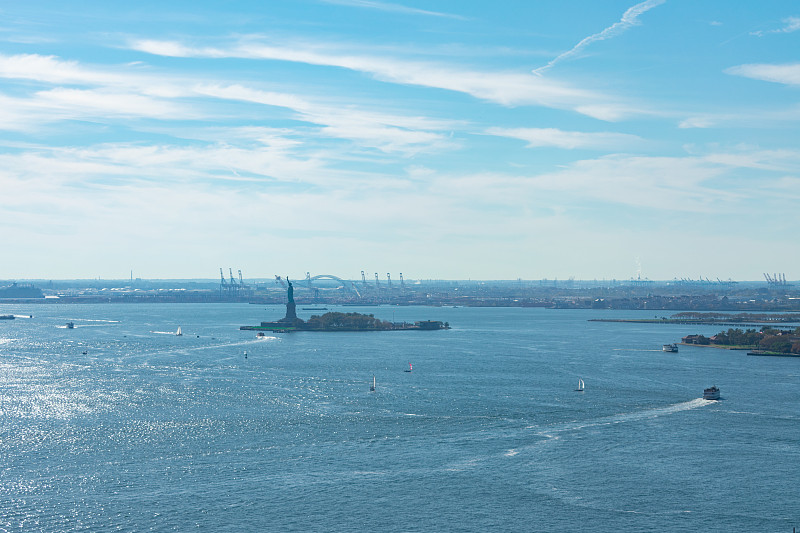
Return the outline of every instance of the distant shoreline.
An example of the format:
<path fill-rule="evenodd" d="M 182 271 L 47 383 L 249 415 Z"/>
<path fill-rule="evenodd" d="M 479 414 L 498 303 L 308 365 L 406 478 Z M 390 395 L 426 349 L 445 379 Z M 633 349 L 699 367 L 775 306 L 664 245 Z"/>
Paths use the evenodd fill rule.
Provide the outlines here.
<path fill-rule="evenodd" d="M 787 325 L 769 321 L 740 321 L 722 320 L 718 321 L 711 319 L 702 320 L 688 319 L 607 319 L 600 318 L 598 319 L 588 319 L 588 321 L 595 322 L 639 323 L 646 324 L 667 324 L 690 325 L 707 325 L 730 326 L 750 326 L 754 327 L 769 326 L 776 329 L 794 329 L 798 326 Z"/>

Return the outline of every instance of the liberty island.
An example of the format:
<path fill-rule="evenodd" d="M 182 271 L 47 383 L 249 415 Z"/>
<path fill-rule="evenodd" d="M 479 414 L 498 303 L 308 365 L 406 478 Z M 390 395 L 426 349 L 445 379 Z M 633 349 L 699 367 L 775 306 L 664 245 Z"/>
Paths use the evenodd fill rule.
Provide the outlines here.
<path fill-rule="evenodd" d="M 372 314 L 329 312 L 319 316 L 314 314 L 307 322 L 296 316 L 296 304 L 294 300 L 294 291 L 292 283 L 288 279 L 286 313 L 284 317 L 276 321 L 266 321 L 257 326 L 241 326 L 239 330 L 247 330 L 281 332 L 308 331 L 324 332 L 365 331 L 435 330 L 450 329 L 449 323 L 431 320 L 395 323 L 377 319 Z"/>

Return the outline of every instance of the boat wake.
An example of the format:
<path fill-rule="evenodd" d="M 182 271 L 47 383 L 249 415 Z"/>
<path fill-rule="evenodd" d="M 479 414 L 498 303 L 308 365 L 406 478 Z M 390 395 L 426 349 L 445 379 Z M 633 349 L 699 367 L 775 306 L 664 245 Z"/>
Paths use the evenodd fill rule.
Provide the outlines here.
<path fill-rule="evenodd" d="M 538 430 L 537 433 L 543 436 L 557 439 L 559 433 L 571 432 L 587 428 L 605 426 L 610 426 L 615 424 L 632 422 L 659 417 L 689 410 L 695 409 L 716 403 L 715 401 L 698 398 L 690 401 L 665 406 L 626 413 L 622 413 L 596 419 L 590 420 L 559 424 L 547 427 L 533 426 L 529 426 L 528 429 Z"/>

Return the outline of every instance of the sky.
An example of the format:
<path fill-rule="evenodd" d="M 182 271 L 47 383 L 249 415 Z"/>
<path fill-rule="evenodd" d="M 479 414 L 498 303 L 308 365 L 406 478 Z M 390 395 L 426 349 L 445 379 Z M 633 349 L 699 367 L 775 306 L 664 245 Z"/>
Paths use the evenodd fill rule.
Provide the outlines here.
<path fill-rule="evenodd" d="M 764 271 L 800 279 L 800 134 L 800 5 L 795 1 L 752 2 L 661 0 L 376 1 L 371 0 L 60 2 L 46 1 L 0 3 L 0 279 L 141 278 L 215 278 L 222 267 L 252 278 L 328 274 L 346 278 L 403 273 L 405 279 L 709 279 L 761 280 Z"/>

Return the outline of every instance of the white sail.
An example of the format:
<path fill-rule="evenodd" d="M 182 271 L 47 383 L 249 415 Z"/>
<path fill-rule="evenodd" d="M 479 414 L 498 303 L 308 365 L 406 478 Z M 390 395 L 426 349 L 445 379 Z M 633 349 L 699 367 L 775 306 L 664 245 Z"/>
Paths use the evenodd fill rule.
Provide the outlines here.
<path fill-rule="evenodd" d="M 376 385 L 375 377 L 373 374 L 373 380 L 372 385 L 370 389 L 370 391 L 375 391 Z"/>
<path fill-rule="evenodd" d="M 180 326 L 177 328 L 176 335 L 177 336 L 182 336 L 182 330 Z"/>
<path fill-rule="evenodd" d="M 583 391 L 584 389 L 584 381 L 581 379 L 579 379 L 578 382 L 578 389 L 577 387 L 576 391 Z"/>

